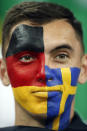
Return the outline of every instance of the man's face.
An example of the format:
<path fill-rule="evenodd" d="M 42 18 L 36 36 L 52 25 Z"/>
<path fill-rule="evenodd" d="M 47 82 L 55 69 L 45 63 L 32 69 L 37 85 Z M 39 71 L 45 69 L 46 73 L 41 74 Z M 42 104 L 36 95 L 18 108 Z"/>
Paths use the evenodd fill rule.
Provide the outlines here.
<path fill-rule="evenodd" d="M 40 27 L 38 25 L 37 27 L 29 25 L 28 22 L 23 22 L 17 25 L 12 29 L 11 36 L 10 44 L 8 49 L 6 53 L 6 59 L 8 74 L 11 83 L 13 88 L 24 86 L 38 86 L 43 87 L 41 86 L 46 86 L 47 81 L 49 86 L 50 81 L 51 82 L 53 86 L 57 85 L 56 83 L 51 76 L 49 78 L 48 67 L 52 69 L 60 68 L 73 67 L 79 67 L 80 69 L 81 64 L 81 60 L 82 52 L 80 42 L 78 40 L 74 30 L 71 25 L 64 20 L 57 20 L 52 22 L 51 22 Z M 24 96 L 26 101 L 26 96 L 23 95 L 24 93 L 23 87 L 19 92 L 21 92 L 17 97 L 23 101 Z M 36 93 L 36 96 L 42 96 L 42 91 L 41 93 L 40 91 Z M 30 89 L 26 88 L 26 93 L 29 92 Z M 43 93 L 47 98 L 47 92 Z M 32 95 L 30 101 L 32 98 L 33 100 Z M 48 77 L 47 79 L 46 81 L 46 77 Z M 27 99 L 29 99 L 28 95 Z M 31 90 L 35 90 L 35 87 L 34 89 Z"/>
<path fill-rule="evenodd" d="M 60 94 L 56 94 L 56 89 L 58 89 L 54 87 L 58 84 L 61 85 L 62 82 L 58 80 L 57 75 L 57 70 L 60 75 L 60 68 L 69 68 L 73 67 L 80 68 L 81 66 L 82 49 L 81 48 L 80 41 L 78 40 L 75 32 L 71 25 L 64 20 L 58 20 L 51 22 L 42 26 L 33 26 L 29 24 L 27 23 L 29 22 L 23 22 L 19 24 L 12 29 L 11 36 L 10 44 L 7 50 L 6 55 L 6 60 L 8 76 L 12 85 L 15 97 L 18 102 L 28 111 L 33 113 L 44 114 L 47 112 L 47 99 L 49 96 L 49 100 L 53 103 L 54 100 L 54 96 L 59 95 L 55 98 L 58 99 L 59 104 L 58 107 L 60 105 L 61 95 L 62 97 L 61 93 L 59 91 Z M 67 71 L 65 71 L 65 75 L 69 82 Z M 51 92 L 52 90 L 53 94 L 48 94 L 49 90 Z M 61 74 L 59 77 L 61 80 Z M 50 87 L 50 88 L 46 87 L 46 85 Z M 53 99 L 53 100 L 52 102 L 51 99 Z M 54 104 L 55 106 L 55 101 Z M 36 107 L 35 109 L 33 108 Z"/>

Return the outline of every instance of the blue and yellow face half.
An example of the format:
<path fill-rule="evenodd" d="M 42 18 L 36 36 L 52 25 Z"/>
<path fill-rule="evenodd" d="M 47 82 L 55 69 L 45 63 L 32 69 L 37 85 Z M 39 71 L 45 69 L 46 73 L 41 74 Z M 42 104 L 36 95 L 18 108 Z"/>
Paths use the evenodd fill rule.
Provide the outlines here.
<path fill-rule="evenodd" d="M 48 63 L 47 65 L 45 61 L 46 59 L 45 53 L 44 38 L 44 34 L 43 27 L 36 26 L 31 26 L 23 24 L 19 24 L 13 32 L 11 38 L 7 51 L 6 56 L 6 61 L 8 74 L 13 90 L 16 101 L 25 109 L 29 112 L 38 115 L 43 114 L 47 117 L 46 122 L 46 127 L 47 127 L 54 130 L 60 130 L 65 128 L 69 124 L 71 107 L 74 96 L 76 92 L 76 87 L 80 71 L 81 70 L 77 67 L 60 67 L 62 66 L 54 67 L 52 68 Z M 65 56 L 61 55 L 61 59 Z"/>

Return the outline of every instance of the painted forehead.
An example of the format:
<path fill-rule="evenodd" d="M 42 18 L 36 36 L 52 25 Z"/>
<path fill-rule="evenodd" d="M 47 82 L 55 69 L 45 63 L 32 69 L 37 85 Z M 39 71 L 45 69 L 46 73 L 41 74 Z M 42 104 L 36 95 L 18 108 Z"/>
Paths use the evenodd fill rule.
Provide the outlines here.
<path fill-rule="evenodd" d="M 43 35 L 43 27 L 35 27 L 27 25 L 22 24 L 18 26 L 17 27 L 12 34 L 12 35 L 9 45 L 6 55 L 6 57 L 10 56 L 23 51 L 29 51 L 40 52 L 44 52 L 44 48 Z"/>

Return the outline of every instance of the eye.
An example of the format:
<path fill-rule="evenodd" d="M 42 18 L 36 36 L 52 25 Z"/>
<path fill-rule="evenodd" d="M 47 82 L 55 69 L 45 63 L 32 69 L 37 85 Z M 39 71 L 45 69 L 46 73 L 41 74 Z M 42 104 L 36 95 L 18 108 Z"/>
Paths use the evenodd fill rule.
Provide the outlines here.
<path fill-rule="evenodd" d="M 61 53 L 59 54 L 55 57 L 55 61 L 58 62 L 64 63 L 62 62 L 67 62 L 68 58 L 69 60 L 69 55 L 65 53 Z"/>
<path fill-rule="evenodd" d="M 25 55 L 26 56 L 22 56 L 20 59 L 21 62 L 25 62 L 25 63 L 34 61 L 35 59 L 36 58 L 30 55 Z"/>

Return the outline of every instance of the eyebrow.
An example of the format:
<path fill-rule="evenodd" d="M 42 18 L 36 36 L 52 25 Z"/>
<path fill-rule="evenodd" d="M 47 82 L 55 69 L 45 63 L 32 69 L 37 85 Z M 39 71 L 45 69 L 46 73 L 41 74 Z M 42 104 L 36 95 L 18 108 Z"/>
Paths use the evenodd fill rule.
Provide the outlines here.
<path fill-rule="evenodd" d="M 66 44 L 61 44 L 63 45 L 58 46 L 50 51 L 50 53 L 51 53 L 57 50 L 63 49 L 67 49 L 73 52 L 74 51 L 72 47 L 70 45 Z"/>

